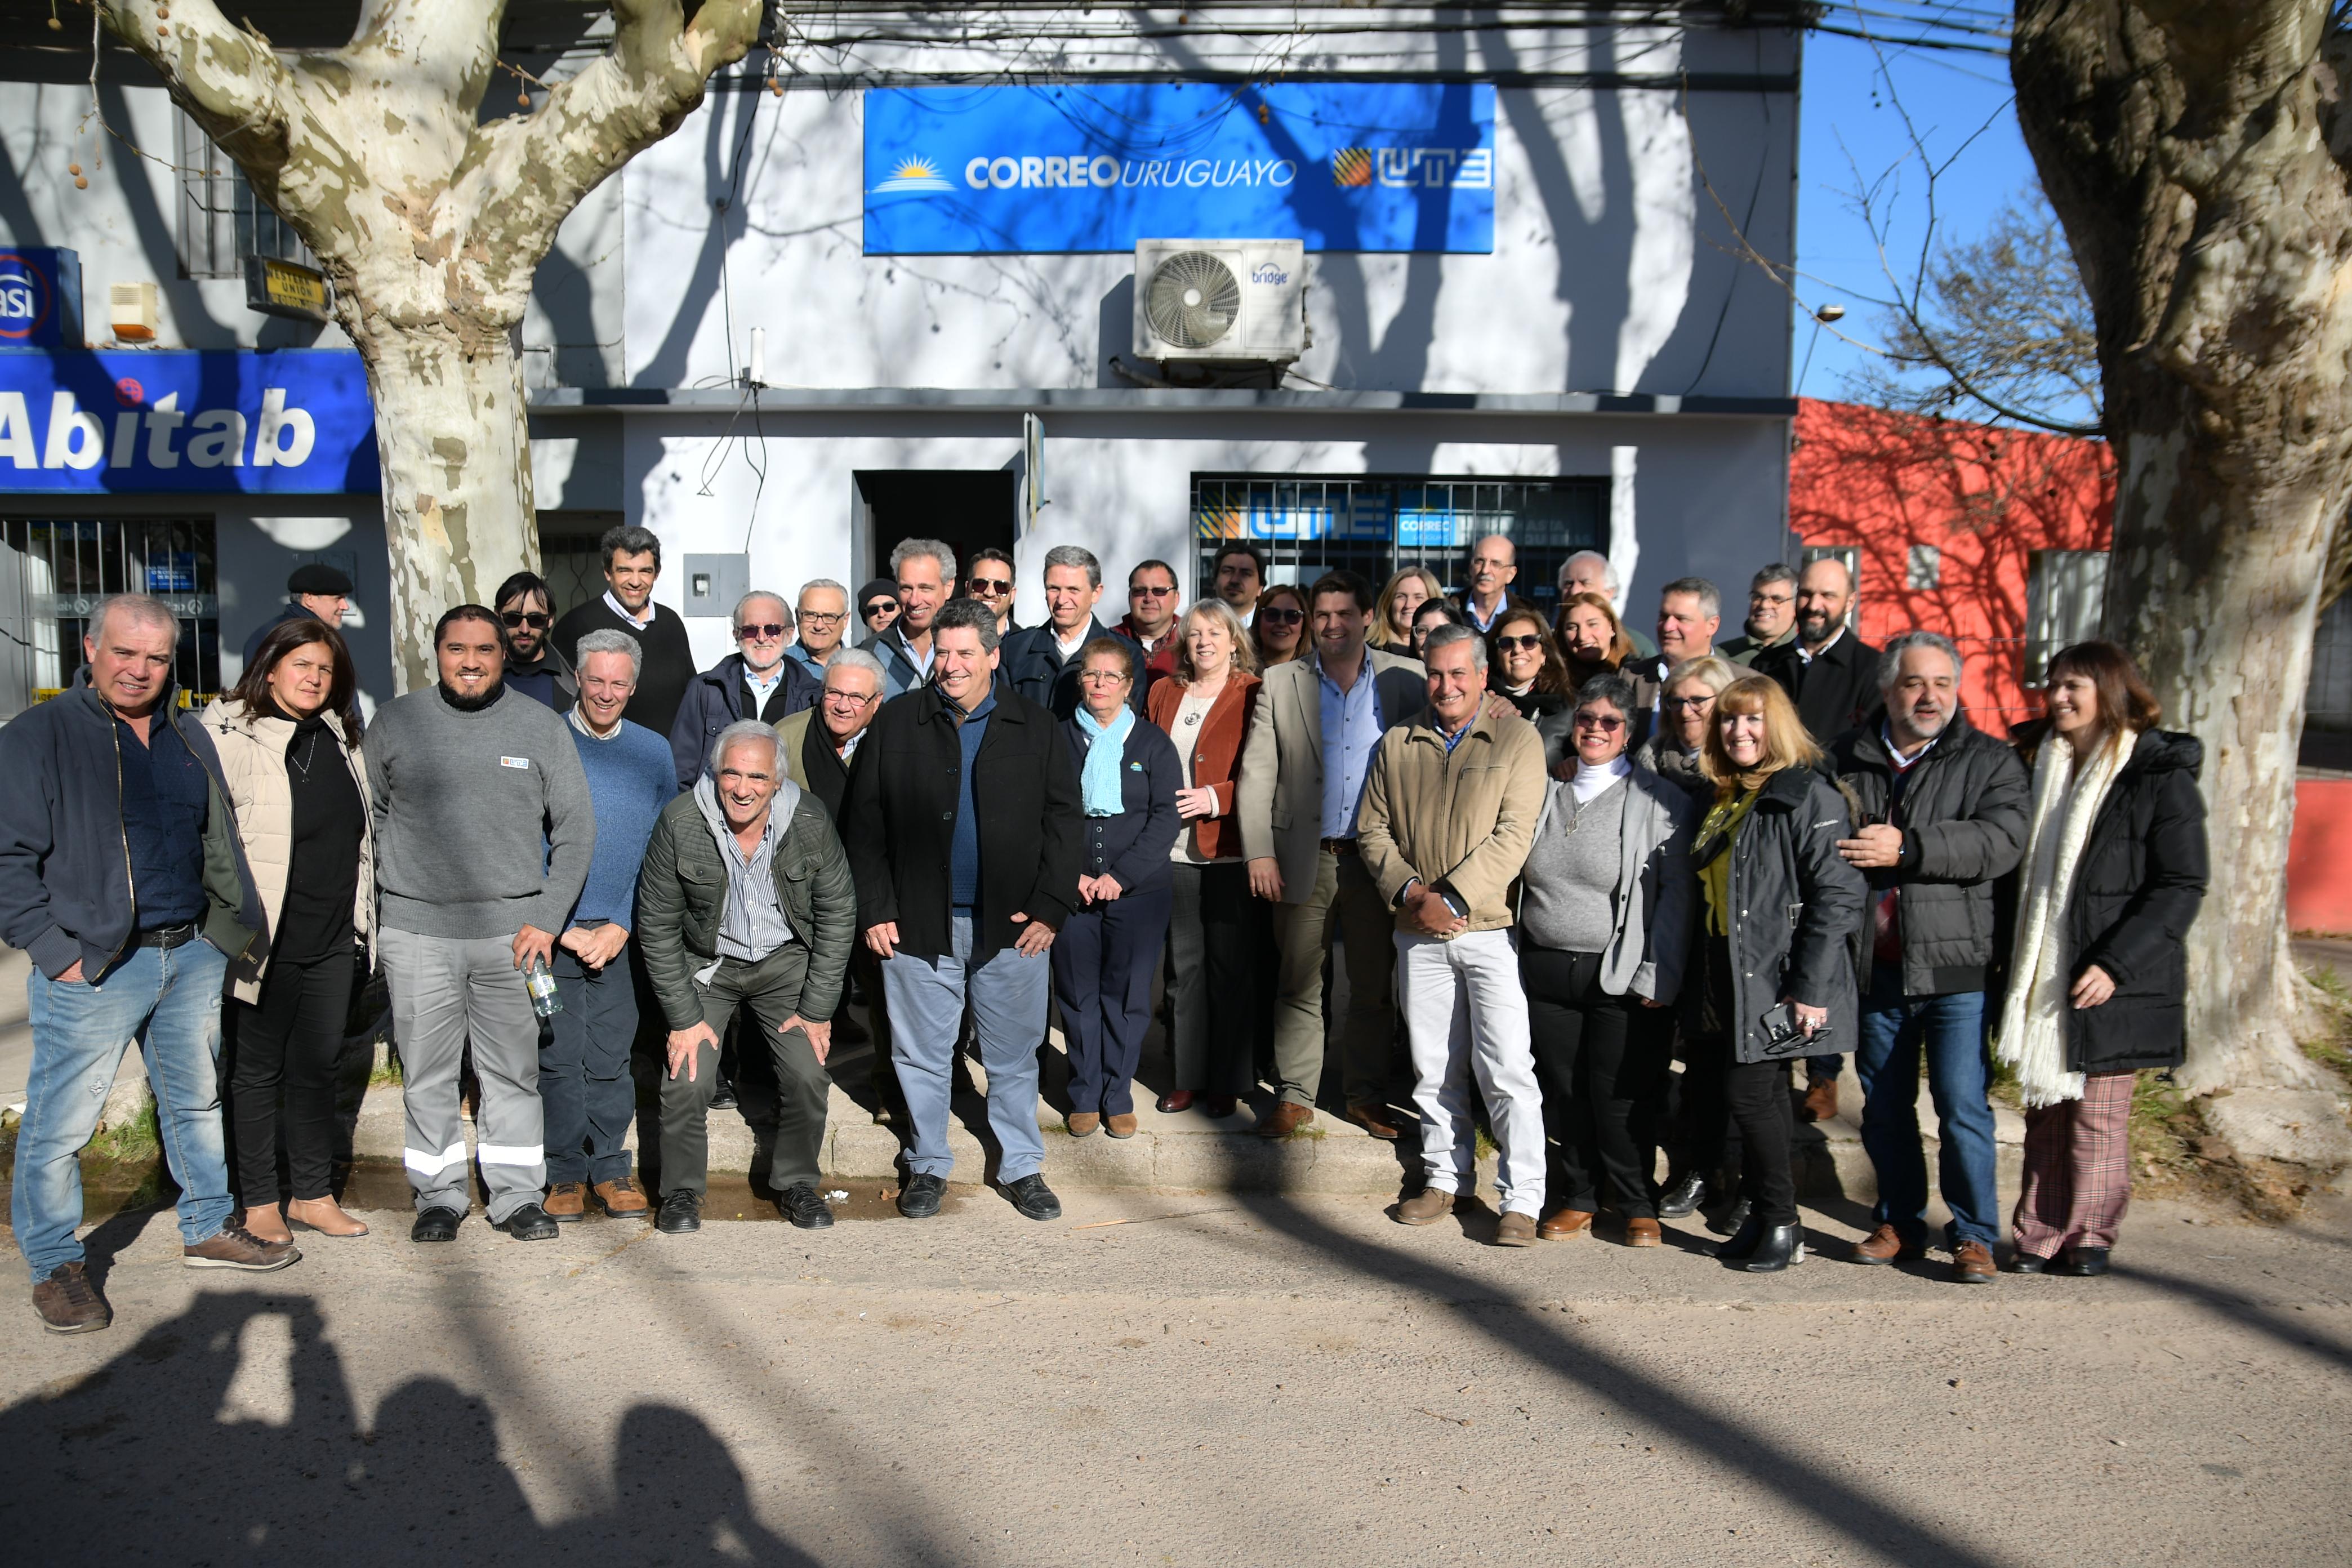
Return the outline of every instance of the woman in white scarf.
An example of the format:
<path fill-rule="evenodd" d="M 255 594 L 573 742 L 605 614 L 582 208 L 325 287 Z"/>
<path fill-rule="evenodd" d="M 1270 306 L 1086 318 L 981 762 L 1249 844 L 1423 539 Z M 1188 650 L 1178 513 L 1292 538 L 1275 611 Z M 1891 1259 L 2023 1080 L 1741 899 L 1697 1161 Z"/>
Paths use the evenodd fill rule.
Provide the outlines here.
<path fill-rule="evenodd" d="M 2014 1271 L 2102 1274 L 2128 1200 L 2128 1116 L 2137 1070 L 2178 1066 L 2184 1051 L 2185 938 L 2204 892 L 2207 861 L 2203 803 L 2195 783 L 2202 750 L 2194 737 L 2154 729 L 2161 710 L 2128 656 L 2110 642 L 2070 647 L 2051 662 L 2047 680 L 2050 727 L 2034 755 L 2032 825 L 2021 874 L 2011 966 L 1994 1049 L 2016 1075 L 2027 1118 L 2024 1184 L 2013 1218 Z"/>

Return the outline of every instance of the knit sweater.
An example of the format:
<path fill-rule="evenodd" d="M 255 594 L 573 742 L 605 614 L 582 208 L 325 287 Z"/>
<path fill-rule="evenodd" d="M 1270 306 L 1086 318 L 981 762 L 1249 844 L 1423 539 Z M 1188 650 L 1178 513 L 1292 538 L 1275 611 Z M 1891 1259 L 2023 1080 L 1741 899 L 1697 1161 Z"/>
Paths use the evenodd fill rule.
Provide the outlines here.
<path fill-rule="evenodd" d="M 671 748 L 663 737 L 624 718 L 614 735 L 601 739 L 588 733 L 575 717 L 567 719 L 584 773 L 595 819 L 595 847 L 571 923 L 612 921 L 634 930 L 635 888 L 645 851 L 659 813 L 677 794 Z"/>
<path fill-rule="evenodd" d="M 971 786 L 978 753 L 996 703 L 992 690 L 962 721 L 959 729 L 961 760 L 955 825 L 951 844 L 950 872 L 950 909 L 968 913 L 976 902 L 981 876 L 977 816 Z"/>
<path fill-rule="evenodd" d="M 562 930 L 585 880 L 596 841 L 594 813 L 580 757 L 564 718 L 527 698 L 505 690 L 486 708 L 466 712 L 448 704 L 437 685 L 403 696 L 379 710 L 362 748 L 370 780 L 382 919 L 387 928 L 460 941 L 509 936 L 525 923 L 550 933 Z"/>
<path fill-rule="evenodd" d="M 1619 877 L 1626 786 L 1621 779 L 1579 807 L 1567 785 L 1554 784 L 1553 811 L 1547 831 L 1538 836 L 1524 869 L 1520 924 L 1524 940 L 1547 949 L 1595 954 L 1606 951 L 1614 933 L 1615 894 Z"/>
<path fill-rule="evenodd" d="M 619 630 L 637 640 L 642 653 L 642 668 L 629 705 L 630 721 L 666 737 L 672 733 L 682 700 L 698 670 L 687 629 L 678 615 L 665 605 L 652 605 L 653 620 L 641 630 L 614 612 L 601 593 L 566 613 L 551 631 L 551 642 L 577 668 L 577 643 L 582 636 L 596 630 Z"/>

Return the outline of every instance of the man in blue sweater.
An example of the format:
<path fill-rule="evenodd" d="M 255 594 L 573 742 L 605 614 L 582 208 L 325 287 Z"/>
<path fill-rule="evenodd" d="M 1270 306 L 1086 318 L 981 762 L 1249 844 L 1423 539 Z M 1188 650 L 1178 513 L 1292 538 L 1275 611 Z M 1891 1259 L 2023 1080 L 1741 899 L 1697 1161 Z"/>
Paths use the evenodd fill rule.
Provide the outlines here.
<path fill-rule="evenodd" d="M 642 670 L 641 647 L 626 633 L 602 629 L 583 634 L 578 647 L 579 699 L 567 715 L 587 784 L 595 824 L 595 846 L 585 881 L 551 963 L 562 1005 L 541 1041 L 540 1087 L 544 1108 L 549 1217 L 562 1224 L 581 1219 L 590 1189 L 607 1214 L 623 1218 L 644 1218 L 649 1203 L 633 1179 L 625 1138 L 635 1108 L 629 1061 L 640 1018 L 630 932 L 635 924 L 635 892 L 639 867 L 659 812 L 677 795 L 670 747 L 664 738 L 622 717 Z"/>

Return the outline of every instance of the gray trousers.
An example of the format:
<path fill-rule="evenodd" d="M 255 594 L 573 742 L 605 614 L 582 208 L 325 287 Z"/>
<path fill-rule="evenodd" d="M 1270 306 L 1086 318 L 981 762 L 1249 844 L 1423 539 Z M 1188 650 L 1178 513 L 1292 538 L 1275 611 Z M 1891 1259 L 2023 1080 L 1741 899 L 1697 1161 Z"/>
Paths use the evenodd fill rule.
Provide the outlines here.
<path fill-rule="evenodd" d="M 1038 1118 L 1038 1054 L 1045 1031 L 1050 971 L 1048 955 L 1025 956 L 1011 946 L 1002 949 L 979 966 L 971 966 L 971 919 L 951 916 L 951 953 L 924 959 L 902 950 L 880 965 L 894 1035 L 895 1066 L 909 1113 L 912 1147 L 906 1163 L 910 1174 L 950 1175 L 954 1163 L 948 1142 L 953 1057 L 968 1004 L 988 1079 L 988 1116 L 1000 1147 L 999 1181 L 1009 1183 L 1041 1171 L 1045 1150 Z"/>
<path fill-rule="evenodd" d="M 387 973 L 403 1079 L 405 1118 L 404 1157 L 418 1211 L 439 1206 L 465 1214 L 470 1204 L 458 1082 L 469 1043 L 480 1094 L 476 1148 L 493 1223 L 502 1222 L 524 1205 L 539 1202 L 546 1184 L 542 1110 L 538 1087 L 540 1024 L 513 957 L 513 935 L 475 940 L 443 938 L 388 929 L 380 933 L 378 950 Z"/>
<path fill-rule="evenodd" d="M 700 987 L 705 1022 L 721 1040 L 740 1007 L 750 1006 L 773 1067 L 778 1092 L 768 1182 L 776 1192 L 819 1182 L 831 1081 L 806 1035 L 797 1027 L 784 1035 L 778 1026 L 797 1014 L 807 971 L 808 949 L 794 940 L 755 963 L 722 958 L 708 986 Z M 716 1089 L 719 1052 L 715 1043 L 698 1047 L 692 1079 L 684 1070 L 661 1078 L 661 1184 L 664 1194 L 682 1190 L 707 1194 L 709 1107 Z M 749 1037 L 739 1037 L 738 1051 L 749 1048 Z"/>

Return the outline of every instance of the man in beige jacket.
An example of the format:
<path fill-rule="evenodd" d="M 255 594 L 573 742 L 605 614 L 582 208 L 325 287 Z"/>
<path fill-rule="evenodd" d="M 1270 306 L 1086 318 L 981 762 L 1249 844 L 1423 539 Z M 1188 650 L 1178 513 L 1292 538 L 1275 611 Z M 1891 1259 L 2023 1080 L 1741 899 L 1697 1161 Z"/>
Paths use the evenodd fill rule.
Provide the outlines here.
<path fill-rule="evenodd" d="M 1408 1026 L 1423 1139 L 1425 1189 L 1399 1206 L 1396 1216 L 1404 1224 L 1432 1224 L 1450 1211 L 1457 1194 L 1474 1184 L 1475 1151 L 1466 1087 L 1475 1073 L 1500 1150 L 1498 1246 L 1532 1246 L 1545 1195 L 1545 1136 L 1525 997 L 1513 942 L 1510 889 L 1528 857 L 1546 792 L 1542 742 L 1531 724 L 1483 712 L 1486 684 L 1486 643 L 1467 626 L 1441 626 L 1430 634 L 1426 647 L 1427 716 L 1388 731 L 1375 752 L 1357 821 L 1363 865 L 1395 914 L 1396 985 Z"/>

